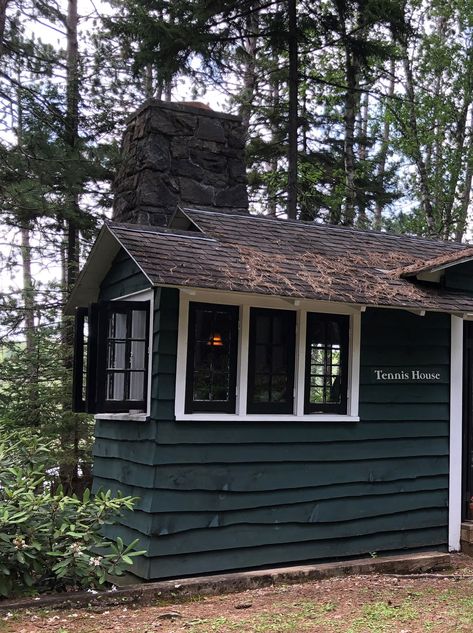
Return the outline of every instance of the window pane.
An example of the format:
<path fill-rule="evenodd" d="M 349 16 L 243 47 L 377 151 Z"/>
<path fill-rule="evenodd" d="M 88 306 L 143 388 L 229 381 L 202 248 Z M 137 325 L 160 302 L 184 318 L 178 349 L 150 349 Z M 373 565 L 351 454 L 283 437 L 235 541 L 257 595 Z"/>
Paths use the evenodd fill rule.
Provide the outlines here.
<path fill-rule="evenodd" d="M 146 318 L 147 314 L 145 311 L 137 310 L 133 310 L 132 315 L 131 338 L 135 339 L 139 338 L 144 339 L 146 335 Z"/>
<path fill-rule="evenodd" d="M 249 371 L 248 376 L 248 412 L 253 413 L 262 413 L 271 411 L 285 413 L 292 413 L 293 399 L 295 324 L 295 313 L 290 311 L 263 309 L 251 309 L 250 321 Z M 264 404 L 269 405 L 265 410 Z"/>
<path fill-rule="evenodd" d="M 107 374 L 107 400 L 119 400 L 121 401 L 125 399 L 124 389 L 125 381 L 125 374 L 120 372 L 112 372 Z"/>
<path fill-rule="evenodd" d="M 268 402 L 270 398 L 270 376 L 267 374 L 256 374 L 255 378 L 254 387 L 253 397 L 255 402 Z"/>
<path fill-rule="evenodd" d="M 198 401 L 206 401 L 210 400 L 210 389 L 211 377 L 209 373 L 205 372 L 194 372 L 194 378 L 193 383 L 194 387 L 193 394 L 193 400 Z"/>
<path fill-rule="evenodd" d="M 288 380 L 286 375 L 273 375 L 271 382 L 271 400 L 274 402 L 285 402 L 287 398 L 287 382 Z"/>
<path fill-rule="evenodd" d="M 146 345 L 145 341 L 131 341 L 130 362 L 130 369 L 141 370 L 145 370 L 146 349 Z"/>
<path fill-rule="evenodd" d="M 270 316 L 261 315 L 257 320 L 255 324 L 256 333 L 255 334 L 255 343 L 258 344 L 262 343 L 267 344 L 271 343 L 271 320 Z"/>
<path fill-rule="evenodd" d="M 306 398 L 306 406 L 315 405 L 310 411 L 336 410 L 338 412 L 346 412 L 346 385 L 348 333 L 349 321 L 347 316 L 312 313 L 308 315 L 307 331 Z M 325 405 L 330 407 L 324 410 Z"/>
<path fill-rule="evenodd" d="M 238 309 L 233 306 L 225 306 L 191 303 L 189 315 L 189 349 L 188 354 L 186 410 L 198 410 L 227 411 L 234 410 L 236 373 L 236 360 L 238 331 L 237 326 Z"/>
<path fill-rule="evenodd" d="M 140 401 L 144 400 L 144 391 L 145 383 L 144 385 L 145 376 L 145 372 L 130 372 L 129 377 L 129 400 Z"/>
<path fill-rule="evenodd" d="M 107 369 L 126 369 L 126 342 L 117 342 L 109 341 L 108 346 L 108 358 Z"/>
<path fill-rule="evenodd" d="M 270 373 L 271 369 L 271 346 L 267 345 L 256 344 L 254 349 L 255 361 L 255 368 L 257 372 L 263 372 Z"/>
<path fill-rule="evenodd" d="M 126 329 L 127 317 L 126 313 L 114 313 L 110 316 L 109 323 L 109 338 L 125 339 L 127 330 Z"/>

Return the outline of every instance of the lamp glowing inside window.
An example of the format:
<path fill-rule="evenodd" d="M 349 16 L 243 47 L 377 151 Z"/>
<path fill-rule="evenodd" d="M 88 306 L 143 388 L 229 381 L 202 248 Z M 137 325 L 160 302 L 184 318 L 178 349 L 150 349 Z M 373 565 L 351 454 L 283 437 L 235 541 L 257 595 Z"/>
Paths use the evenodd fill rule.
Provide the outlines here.
<path fill-rule="evenodd" d="M 223 347 L 224 343 L 223 343 L 221 334 L 217 332 L 213 332 L 215 333 L 212 333 L 207 343 L 208 346 L 213 347 Z"/>
<path fill-rule="evenodd" d="M 230 306 L 191 302 L 189 309 L 189 346 L 187 374 L 188 378 L 187 387 L 187 412 L 216 410 L 217 411 L 235 412 L 236 368 L 238 329 L 238 316 L 239 312 L 237 306 Z"/>

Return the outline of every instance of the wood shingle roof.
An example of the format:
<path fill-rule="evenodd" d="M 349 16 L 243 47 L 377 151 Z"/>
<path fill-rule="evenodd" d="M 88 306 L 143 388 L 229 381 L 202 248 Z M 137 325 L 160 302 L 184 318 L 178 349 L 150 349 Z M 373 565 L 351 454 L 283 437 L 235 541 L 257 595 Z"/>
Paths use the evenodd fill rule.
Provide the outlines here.
<path fill-rule="evenodd" d="M 389 306 L 455 312 L 473 311 L 473 296 L 405 278 L 402 274 L 406 269 L 427 269 L 431 260 L 463 258 L 471 255 L 471 249 L 460 244 L 328 225 L 271 219 L 266 217 L 185 209 L 184 213 L 189 221 L 189 230 L 109 223 L 108 229 L 137 263 L 153 284 L 221 290 L 377 306 Z"/>

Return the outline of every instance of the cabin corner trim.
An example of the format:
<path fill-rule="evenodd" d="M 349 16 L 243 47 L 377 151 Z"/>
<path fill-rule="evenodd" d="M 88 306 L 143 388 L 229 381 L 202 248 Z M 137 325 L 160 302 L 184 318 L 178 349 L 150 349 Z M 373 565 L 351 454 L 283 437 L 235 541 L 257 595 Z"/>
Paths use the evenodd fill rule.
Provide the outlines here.
<path fill-rule="evenodd" d="M 463 408 L 463 318 L 451 315 L 451 322 L 450 384 L 450 424 L 449 447 L 449 514 L 448 543 L 449 551 L 459 551 L 462 513 L 461 509 L 462 503 L 462 440 Z"/>

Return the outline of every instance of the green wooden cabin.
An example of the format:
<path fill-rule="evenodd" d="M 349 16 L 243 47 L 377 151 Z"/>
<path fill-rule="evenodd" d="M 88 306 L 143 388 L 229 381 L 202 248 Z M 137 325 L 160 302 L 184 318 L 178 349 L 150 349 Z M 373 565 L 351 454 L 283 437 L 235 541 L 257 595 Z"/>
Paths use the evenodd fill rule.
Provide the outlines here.
<path fill-rule="evenodd" d="M 150 102 L 131 118 L 124 142 L 124 163 L 117 177 L 114 221 L 103 226 L 67 306 L 77 313 L 75 407 L 95 413 L 94 486 L 139 496 L 138 507 L 109 532 L 129 542 L 137 537 L 147 554 L 136 562 L 132 573 L 146 580 L 408 551 L 460 549 L 460 524 L 467 519 L 472 486 L 470 320 L 473 316 L 473 250 L 460 244 L 250 215 L 245 208 L 238 119 L 197 107 Z"/>

